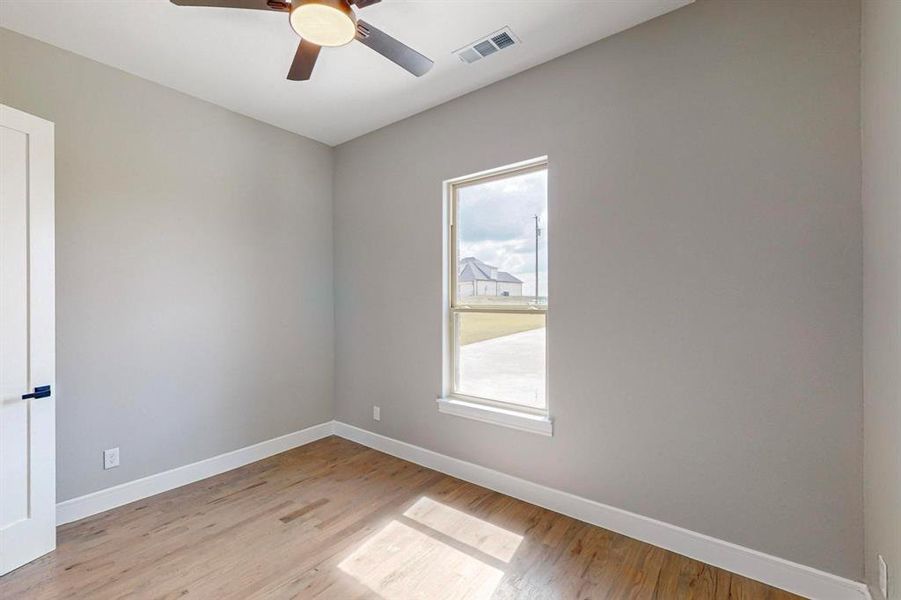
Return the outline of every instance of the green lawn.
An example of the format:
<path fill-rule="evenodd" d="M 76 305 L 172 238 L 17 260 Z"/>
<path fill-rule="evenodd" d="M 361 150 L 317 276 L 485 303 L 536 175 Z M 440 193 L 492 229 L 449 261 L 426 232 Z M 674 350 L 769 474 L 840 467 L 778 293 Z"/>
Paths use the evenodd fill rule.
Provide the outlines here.
<path fill-rule="evenodd" d="M 543 314 L 501 314 L 467 313 L 463 318 L 462 325 L 459 332 L 461 345 L 492 339 L 517 333 L 541 328 L 545 326 L 545 318 Z"/>

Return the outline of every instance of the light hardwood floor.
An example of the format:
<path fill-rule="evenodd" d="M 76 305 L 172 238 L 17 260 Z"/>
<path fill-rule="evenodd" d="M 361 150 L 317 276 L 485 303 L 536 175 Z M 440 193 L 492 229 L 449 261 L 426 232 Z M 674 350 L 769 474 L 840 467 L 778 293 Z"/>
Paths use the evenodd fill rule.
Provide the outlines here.
<path fill-rule="evenodd" d="M 0 578 L 0 599 L 84 598 L 89 599 L 156 598 L 248 599 L 252 598 L 405 599 L 515 599 L 728 598 L 785 600 L 797 597 L 695 561 L 378 452 L 333 436 L 239 469 L 59 528 L 58 551 Z"/>

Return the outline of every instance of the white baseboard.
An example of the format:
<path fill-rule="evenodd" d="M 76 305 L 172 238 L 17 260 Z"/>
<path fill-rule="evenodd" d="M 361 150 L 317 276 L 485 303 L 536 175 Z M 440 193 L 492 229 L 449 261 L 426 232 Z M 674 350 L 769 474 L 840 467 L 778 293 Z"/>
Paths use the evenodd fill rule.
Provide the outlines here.
<path fill-rule="evenodd" d="M 334 421 L 324 423 L 190 464 L 58 503 L 56 508 L 58 525 L 68 523 L 219 474 L 332 435 L 334 430 Z"/>
<path fill-rule="evenodd" d="M 864 584 L 653 519 L 547 487 L 336 421 L 334 425 L 334 434 L 397 457 L 525 501 L 669 550 L 746 577 L 815 600 L 870 600 L 869 590 Z"/>

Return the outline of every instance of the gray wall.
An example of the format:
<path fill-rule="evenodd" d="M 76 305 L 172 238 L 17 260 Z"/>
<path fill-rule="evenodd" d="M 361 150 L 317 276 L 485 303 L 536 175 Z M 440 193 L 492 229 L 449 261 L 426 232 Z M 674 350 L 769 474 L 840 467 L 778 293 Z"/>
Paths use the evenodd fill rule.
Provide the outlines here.
<path fill-rule="evenodd" d="M 0 29 L 0 101 L 56 123 L 58 442 L 58 499 L 63 500 L 232 450 L 333 418 L 332 149 L 9 31 Z M 101 450 L 120 446 L 122 467 L 103 472 Z"/>
<path fill-rule="evenodd" d="M 890 599 L 901 600 L 901 112 L 901 3 L 896 0 L 865 0 L 863 4 L 862 55 L 862 127 L 864 250 L 864 396 L 866 559 L 867 578 L 878 600 L 876 556 L 881 552 L 890 569 Z"/>
<path fill-rule="evenodd" d="M 855 1 L 700 2 L 337 148 L 335 184 L 337 416 L 342 421 L 589 498 L 849 577 L 862 576 L 862 410 L 859 2 Z M 550 406 L 557 425 L 553 439 L 439 414 L 434 401 L 441 384 L 442 180 L 546 154 L 550 156 Z M 396 282 L 413 279 L 420 284 L 398 295 Z M 372 404 L 381 405 L 382 422 L 371 421 Z"/>

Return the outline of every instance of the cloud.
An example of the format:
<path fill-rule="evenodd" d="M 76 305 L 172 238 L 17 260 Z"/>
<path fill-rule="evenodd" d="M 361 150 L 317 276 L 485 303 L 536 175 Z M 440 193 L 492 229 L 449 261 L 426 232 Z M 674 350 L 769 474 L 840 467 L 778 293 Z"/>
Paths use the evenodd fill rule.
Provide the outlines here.
<path fill-rule="evenodd" d="M 547 295 L 547 184 L 546 171 L 539 171 L 512 178 L 479 184 L 460 189 L 458 193 L 459 214 L 457 221 L 460 257 L 473 256 L 487 263 L 516 276 L 524 282 L 524 295 L 534 294 L 535 260 L 535 225 L 534 216 L 538 214 L 542 234 L 538 241 L 539 294 Z"/>
<path fill-rule="evenodd" d="M 547 222 L 546 207 L 546 193 L 547 183 L 545 170 L 508 179 L 478 184 L 462 188 L 458 192 L 458 202 L 459 208 L 458 227 L 461 242 L 473 242 L 491 240 L 511 240 L 534 236 L 534 215 L 541 215 L 543 224 Z"/>

